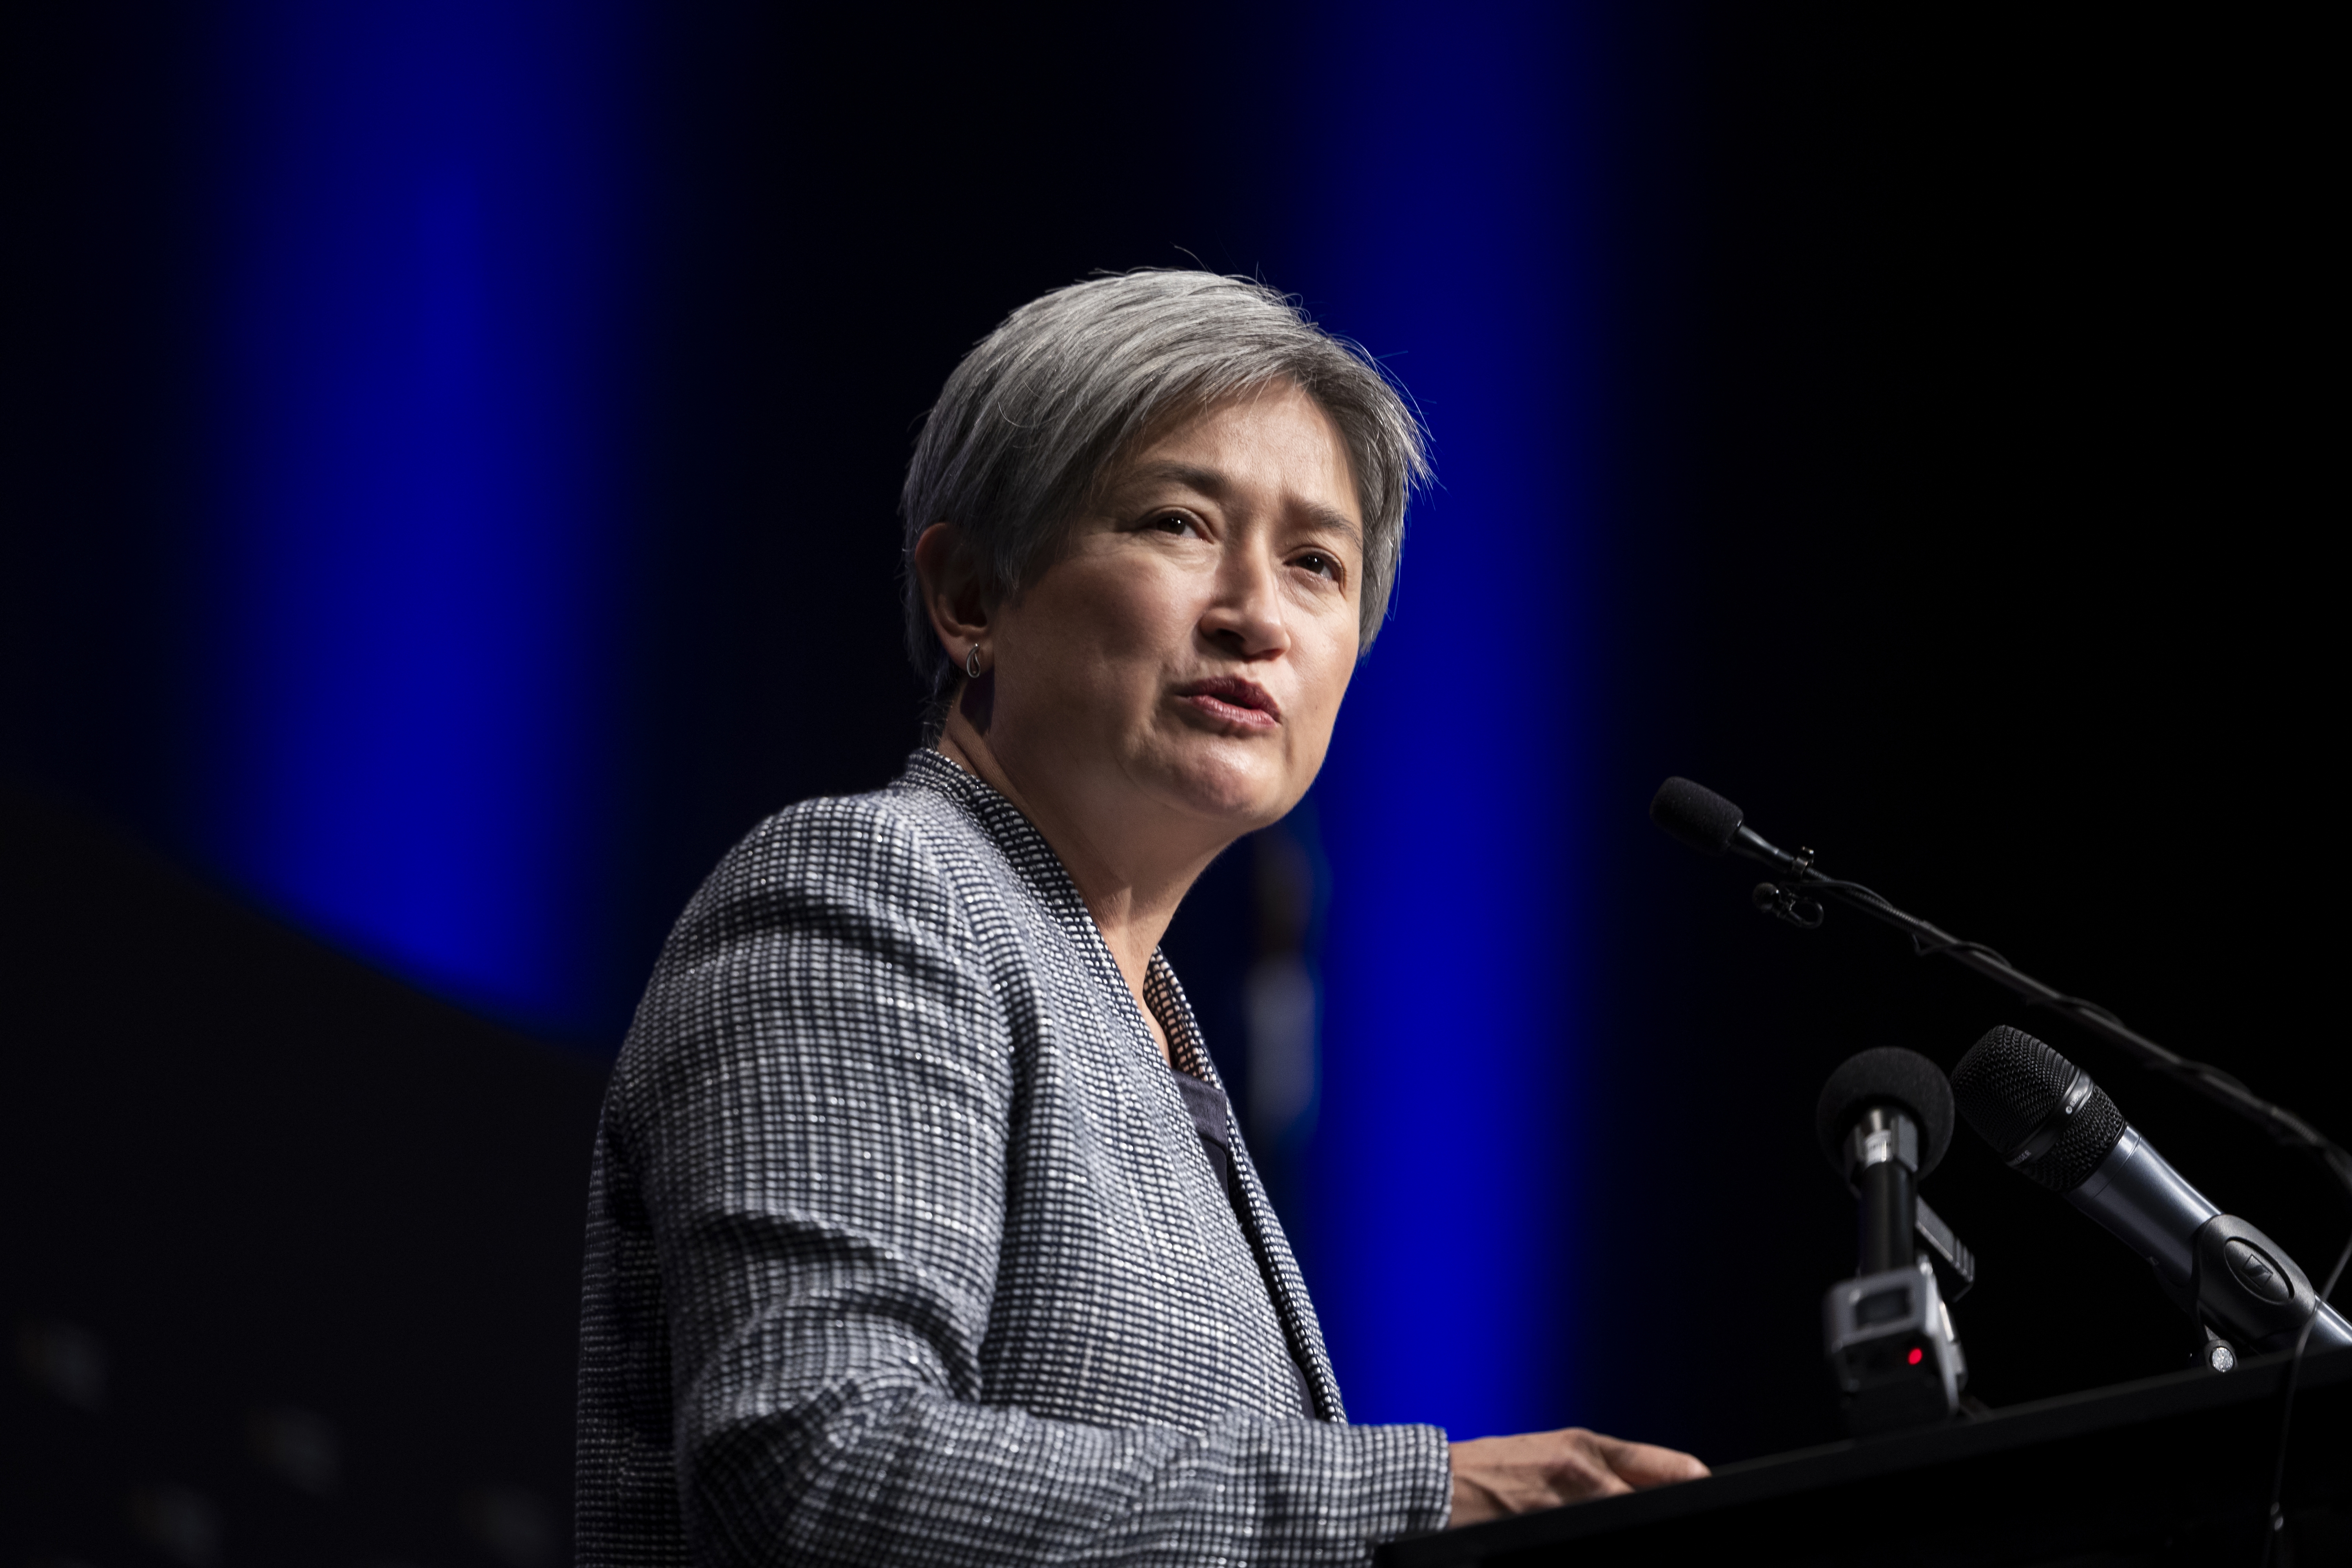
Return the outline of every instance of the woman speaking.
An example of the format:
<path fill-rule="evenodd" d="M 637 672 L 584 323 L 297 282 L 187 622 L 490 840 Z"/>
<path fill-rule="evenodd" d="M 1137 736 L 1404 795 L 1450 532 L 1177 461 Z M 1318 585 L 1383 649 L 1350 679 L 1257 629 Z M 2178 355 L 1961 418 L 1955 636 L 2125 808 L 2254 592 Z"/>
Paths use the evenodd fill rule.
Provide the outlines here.
<path fill-rule="evenodd" d="M 608 1089 L 592 1178 L 579 1417 L 578 1558 L 584 1564 L 1351 1563 L 1391 1537 L 1705 1473 L 1689 1456 L 1575 1430 L 1452 1444 L 1432 1426 L 1349 1425 L 1309 1299 L 1160 940 L 1189 887 L 1222 849 L 1291 810 L 1318 772 L 1352 671 L 1383 618 L 1411 492 L 1425 473 L 1421 428 L 1379 370 L 1259 283 L 1191 271 L 1142 271 L 1070 286 L 1016 310 L 954 370 L 922 430 L 903 489 L 908 648 L 938 695 L 933 740 L 885 790 L 790 807 L 730 853 L 684 912 L 660 959 Z"/>

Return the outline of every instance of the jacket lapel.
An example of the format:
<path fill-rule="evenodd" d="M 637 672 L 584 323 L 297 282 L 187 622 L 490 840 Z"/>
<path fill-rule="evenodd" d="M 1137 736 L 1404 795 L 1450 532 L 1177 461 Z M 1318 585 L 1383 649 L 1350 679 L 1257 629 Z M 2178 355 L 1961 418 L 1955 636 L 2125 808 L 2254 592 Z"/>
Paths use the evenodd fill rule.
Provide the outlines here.
<path fill-rule="evenodd" d="M 938 753 L 926 751 L 914 753 L 907 777 L 958 801 L 972 815 L 1044 902 L 1067 924 L 1082 959 L 1095 965 L 1107 984 L 1123 993 L 1126 984 L 1059 861 L 1036 829 L 1003 796 Z M 1316 1316 L 1297 1265 L 1247 1150 L 1228 1097 L 1226 1128 L 1243 1203 L 1236 1212 L 1295 1360 L 1306 1373 L 1318 1414 L 1326 1421 L 1345 1424 L 1344 1406 Z M 1146 999 L 1168 1033 L 1176 1067 L 1224 1090 L 1224 1086 L 1206 1049 L 1188 1000 L 1164 956 L 1155 951 L 1147 977 Z M 1132 1043 L 1157 1065 L 1157 1051 L 1139 1015 L 1133 1020 Z"/>
<path fill-rule="evenodd" d="M 1317 1318 L 1295 1258 L 1249 1154 L 1227 1096 L 1227 1133 L 1243 1203 L 1237 1214 L 1261 1270 L 1293 1355 L 1306 1372 L 1318 1415 L 1327 1421 L 1345 1424 L 1345 1410 Z M 1147 980 L 1147 996 L 1168 1033 L 1177 1067 L 1223 1089 L 1223 1083 L 1202 1040 L 1190 1004 L 1165 957 L 1155 952 Z"/>

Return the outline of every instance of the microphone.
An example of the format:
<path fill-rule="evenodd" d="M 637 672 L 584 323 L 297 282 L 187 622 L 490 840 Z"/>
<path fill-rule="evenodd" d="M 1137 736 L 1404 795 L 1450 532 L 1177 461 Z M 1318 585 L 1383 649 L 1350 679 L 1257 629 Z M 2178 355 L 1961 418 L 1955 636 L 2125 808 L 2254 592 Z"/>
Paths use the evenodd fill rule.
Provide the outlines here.
<path fill-rule="evenodd" d="M 1781 850 L 1745 826 L 1741 807 L 1689 779 L 1673 775 L 1662 783 L 1648 809 L 1654 825 L 1689 847 L 1709 856 L 1733 852 L 1765 863 L 1784 873 L 1801 872 L 1807 861 Z"/>
<path fill-rule="evenodd" d="M 1869 1274 L 1911 1264 L 1914 1255 L 1913 1233 L 1918 1228 L 1916 1183 L 1936 1169 L 1948 1149 L 1955 1122 L 1953 1094 L 1942 1073 L 1922 1056 L 1897 1047 L 1862 1051 L 1840 1066 L 1826 1081 L 1816 1106 L 1816 1133 L 1825 1157 L 1855 1189 L 1861 1204 L 1857 1273 Z"/>
<path fill-rule="evenodd" d="M 1853 1431 L 1864 1433 L 1947 1419 L 1957 1411 L 1967 1365 L 1938 1279 L 1937 1262 L 1951 1271 L 1955 1298 L 1973 1280 L 1973 1264 L 1965 1248 L 1917 1195 L 1916 1183 L 1938 1164 L 1948 1146 L 1955 1121 L 1952 1090 L 1935 1065 L 1907 1049 L 1882 1048 L 1862 1051 L 1840 1066 L 1826 1082 L 1817 1103 L 1816 1131 L 1822 1152 L 1860 1199 L 1856 1276 L 1831 1287 L 1822 1302 L 1824 1349 Z M 1928 1241 L 1939 1258 L 1916 1248 L 1914 1233 Z"/>
<path fill-rule="evenodd" d="M 2261 1350 L 2291 1348 L 2306 1321 L 2314 1346 L 2352 1346 L 2352 1326 L 2315 1295 L 2305 1275 L 2275 1242 L 2246 1222 L 2223 1214 L 2164 1160 L 2087 1075 L 2048 1045 L 2013 1027 L 1999 1026 L 1983 1036 L 1959 1061 L 1949 1079 L 1962 1118 L 2013 1168 L 2087 1215 L 2150 1262 L 2166 1294 L 2206 1328 L 2205 1361 L 2220 1372 L 2235 1366 L 2236 1351 L 2214 1326 Z"/>

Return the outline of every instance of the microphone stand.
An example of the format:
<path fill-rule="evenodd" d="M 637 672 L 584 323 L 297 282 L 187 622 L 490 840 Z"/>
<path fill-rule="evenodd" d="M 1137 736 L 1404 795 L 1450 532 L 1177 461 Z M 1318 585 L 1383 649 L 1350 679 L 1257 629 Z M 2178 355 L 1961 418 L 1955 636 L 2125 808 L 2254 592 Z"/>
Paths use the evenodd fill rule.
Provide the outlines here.
<path fill-rule="evenodd" d="M 2020 996 L 2030 1005 L 2050 1008 L 2121 1049 L 2141 1066 L 2183 1083 L 2261 1128 L 2279 1144 L 2317 1156 L 2352 1195 L 2352 1155 L 2293 1112 L 2257 1095 L 2235 1077 L 2216 1067 L 2182 1057 L 2127 1026 L 2111 1012 L 2025 974 L 1992 948 L 1962 939 L 1900 909 L 1865 886 L 1828 877 L 1814 867 L 1811 849 L 1789 855 L 1742 825 L 1728 848 L 1781 872 L 1780 881 L 1758 884 L 1751 897 L 1759 910 L 1806 930 L 1820 926 L 1823 915 L 1815 895 L 1825 895 L 1910 935 L 1916 956 L 1945 956 Z"/>
<path fill-rule="evenodd" d="M 1945 956 L 2024 999 L 2028 1005 L 2048 1008 L 2117 1047 L 2142 1067 L 2180 1082 L 2264 1131 L 2274 1142 L 2318 1159 L 2352 1201 L 2352 1154 L 2301 1118 L 2260 1096 L 2223 1069 L 2180 1056 L 2130 1028 L 2108 1011 L 2024 973 L 1991 948 L 1954 936 L 1862 885 L 1829 877 L 1815 868 L 1812 851 L 1785 852 L 1741 824 L 1725 848 L 1773 868 L 1780 879 L 1758 884 L 1751 896 L 1759 910 L 1805 930 L 1818 929 L 1824 914 L 1817 895 L 1832 899 L 1910 935 L 1916 957 Z M 2281 1500 L 2294 1398 L 2315 1315 L 2297 1336 L 2284 1389 L 2263 1553 L 2266 1564 L 2284 1525 Z M 2316 1296 L 2326 1302 L 2352 1259 L 2352 1238 L 2348 1238 Z"/>

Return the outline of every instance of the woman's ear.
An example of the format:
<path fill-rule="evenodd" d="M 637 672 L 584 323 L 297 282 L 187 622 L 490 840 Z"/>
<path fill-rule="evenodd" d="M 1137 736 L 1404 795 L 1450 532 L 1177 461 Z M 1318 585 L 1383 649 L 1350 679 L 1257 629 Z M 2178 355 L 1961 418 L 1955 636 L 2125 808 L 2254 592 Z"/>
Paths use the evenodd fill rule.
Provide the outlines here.
<path fill-rule="evenodd" d="M 974 645 L 985 641 L 989 627 L 989 607 L 981 575 L 966 547 L 962 532 L 954 523 L 937 522 L 926 529 L 918 540 L 913 552 L 913 564 L 934 631 L 951 663 L 961 668 Z"/>

